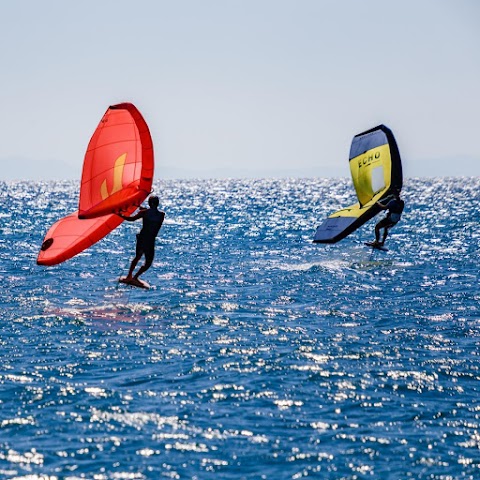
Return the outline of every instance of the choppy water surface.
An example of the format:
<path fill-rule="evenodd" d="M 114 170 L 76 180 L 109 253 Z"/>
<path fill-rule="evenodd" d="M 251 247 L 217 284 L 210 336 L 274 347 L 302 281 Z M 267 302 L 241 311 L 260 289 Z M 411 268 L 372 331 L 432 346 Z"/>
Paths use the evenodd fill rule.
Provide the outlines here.
<path fill-rule="evenodd" d="M 148 292 L 117 285 L 132 256 L 138 224 L 126 224 L 83 254 L 57 267 L 39 268 L 34 262 L 48 226 L 77 207 L 77 183 L 0 183 L 1 368 L 0 373 L 0 477 L 8 479 L 156 479 L 160 478 L 285 479 L 315 478 L 336 479 L 388 478 L 469 479 L 480 478 L 479 324 L 479 179 L 409 180 L 403 188 L 407 211 L 388 241 L 389 253 L 371 251 L 362 243 L 373 238 L 373 221 L 337 245 L 314 245 L 311 241 L 317 224 L 331 211 L 352 201 L 350 180 L 283 180 L 167 181 L 155 185 L 168 218 L 161 232 L 154 267 L 143 277 L 155 287 Z"/>

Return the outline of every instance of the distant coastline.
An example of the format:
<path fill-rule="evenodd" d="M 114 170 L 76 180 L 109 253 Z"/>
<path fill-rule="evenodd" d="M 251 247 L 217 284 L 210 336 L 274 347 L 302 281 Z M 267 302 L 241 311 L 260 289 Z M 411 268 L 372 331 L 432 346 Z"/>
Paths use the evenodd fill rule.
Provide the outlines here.
<path fill-rule="evenodd" d="M 241 167 L 240 168 L 228 167 L 219 168 L 211 167 L 191 169 L 169 166 L 161 166 L 161 159 L 157 168 L 157 179 L 180 179 L 267 178 L 350 178 L 347 161 L 341 162 L 335 166 L 327 166 L 309 167 L 269 169 Z M 1 158 L 0 163 L 3 167 L 0 173 L 0 181 L 23 180 L 43 181 L 48 180 L 78 180 L 81 175 L 80 167 L 74 167 L 64 162 L 57 160 L 36 160 L 21 158 Z M 480 158 L 458 156 L 457 158 L 427 159 L 414 161 L 402 157 L 405 178 L 465 177 L 475 177 L 480 176 Z"/>

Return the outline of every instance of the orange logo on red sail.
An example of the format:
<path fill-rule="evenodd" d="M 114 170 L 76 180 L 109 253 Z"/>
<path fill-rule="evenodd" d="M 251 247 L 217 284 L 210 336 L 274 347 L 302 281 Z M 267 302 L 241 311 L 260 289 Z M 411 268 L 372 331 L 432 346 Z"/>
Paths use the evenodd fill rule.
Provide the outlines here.
<path fill-rule="evenodd" d="M 110 193 L 108 192 L 107 185 L 107 179 L 104 180 L 101 185 L 101 194 L 102 200 L 105 200 L 108 196 L 112 195 L 118 191 L 122 190 L 122 180 L 124 167 L 126 159 L 127 153 L 120 155 L 115 162 L 113 170 L 113 187 Z"/>

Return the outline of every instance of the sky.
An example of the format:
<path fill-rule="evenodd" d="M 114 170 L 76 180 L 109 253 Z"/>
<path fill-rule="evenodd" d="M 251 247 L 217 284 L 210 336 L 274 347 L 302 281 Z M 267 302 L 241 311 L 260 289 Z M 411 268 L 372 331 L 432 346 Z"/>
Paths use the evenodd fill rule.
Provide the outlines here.
<path fill-rule="evenodd" d="M 85 0 L 77 3 L 60 0 L 19 0 L 0 3 L 0 133 L 0 179 L 80 179 L 84 154 L 92 133 L 109 105 L 126 101 L 134 103 L 148 122 L 155 146 L 156 178 L 293 177 L 349 177 L 348 156 L 352 136 L 382 123 L 392 129 L 400 149 L 405 177 L 459 175 L 480 176 L 480 1 L 474 0 Z"/>

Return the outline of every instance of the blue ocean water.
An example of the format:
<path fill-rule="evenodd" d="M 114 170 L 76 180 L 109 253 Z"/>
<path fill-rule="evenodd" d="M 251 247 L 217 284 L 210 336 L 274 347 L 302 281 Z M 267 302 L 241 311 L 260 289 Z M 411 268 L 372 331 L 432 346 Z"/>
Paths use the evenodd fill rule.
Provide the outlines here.
<path fill-rule="evenodd" d="M 374 220 L 335 246 L 311 243 L 317 225 L 329 212 L 353 202 L 351 181 L 319 179 L 161 181 L 154 186 L 168 217 L 158 238 L 155 265 L 143 277 L 154 287 L 149 292 L 120 285 L 115 280 L 126 272 L 140 224 L 125 224 L 86 252 L 56 267 L 38 267 L 34 261 L 49 225 L 77 208 L 77 182 L 36 183 L 24 182 L 0 183 L 0 277 L 1 281 L 0 392 L 0 478 L 29 480 L 86 479 L 367 479 L 480 479 L 479 242 L 480 179 L 409 179 L 403 187 L 407 210 L 387 241 L 388 252 L 372 251 L 362 243 L 373 239 Z"/>

